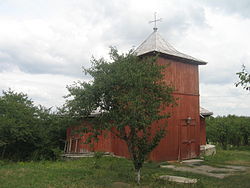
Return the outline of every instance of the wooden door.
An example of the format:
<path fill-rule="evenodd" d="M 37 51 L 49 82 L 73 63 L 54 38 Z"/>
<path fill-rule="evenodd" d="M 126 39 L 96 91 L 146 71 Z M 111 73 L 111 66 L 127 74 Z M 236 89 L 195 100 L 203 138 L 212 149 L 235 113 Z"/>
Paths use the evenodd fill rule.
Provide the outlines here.
<path fill-rule="evenodd" d="M 196 156 L 196 136 L 195 132 L 196 126 L 196 120 L 194 119 L 189 119 L 191 120 L 186 119 L 182 119 L 180 123 L 179 130 L 179 139 L 180 155 L 180 159 L 186 159 L 195 158 Z"/>

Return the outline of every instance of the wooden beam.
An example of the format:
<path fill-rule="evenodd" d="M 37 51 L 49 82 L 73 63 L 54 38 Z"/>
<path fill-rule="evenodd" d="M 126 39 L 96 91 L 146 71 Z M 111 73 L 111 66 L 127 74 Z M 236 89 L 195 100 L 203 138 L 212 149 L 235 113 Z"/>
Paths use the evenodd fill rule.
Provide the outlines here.
<path fill-rule="evenodd" d="M 76 141 L 75 144 L 75 153 L 77 153 L 78 140 L 79 139 L 74 140 Z"/>
<path fill-rule="evenodd" d="M 70 139 L 69 146 L 69 151 L 67 152 L 71 153 L 71 151 L 72 139 Z"/>

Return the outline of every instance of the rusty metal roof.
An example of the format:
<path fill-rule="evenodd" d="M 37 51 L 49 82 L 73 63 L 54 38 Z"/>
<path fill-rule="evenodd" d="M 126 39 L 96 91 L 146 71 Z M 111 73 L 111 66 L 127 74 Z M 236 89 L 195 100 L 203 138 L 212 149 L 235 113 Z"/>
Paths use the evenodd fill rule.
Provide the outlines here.
<path fill-rule="evenodd" d="M 158 30 L 154 30 L 152 34 L 135 50 L 135 53 L 139 56 L 153 52 L 158 52 L 166 55 L 171 56 L 184 60 L 189 63 L 195 63 L 193 64 L 203 65 L 207 64 L 205 61 L 197 59 L 191 56 L 185 54 L 178 51 L 163 38 L 157 31 Z"/>
<path fill-rule="evenodd" d="M 200 107 L 200 115 L 203 116 L 209 116 L 213 115 L 213 112 L 211 112 L 208 110 L 204 108 Z"/>

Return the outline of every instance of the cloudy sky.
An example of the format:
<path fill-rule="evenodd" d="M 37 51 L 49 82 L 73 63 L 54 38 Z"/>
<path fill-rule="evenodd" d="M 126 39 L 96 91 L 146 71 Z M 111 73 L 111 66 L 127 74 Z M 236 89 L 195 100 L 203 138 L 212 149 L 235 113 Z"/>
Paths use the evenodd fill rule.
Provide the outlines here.
<path fill-rule="evenodd" d="M 153 19 L 154 11 L 163 19 L 158 25 L 160 34 L 178 50 L 208 62 L 206 66 L 200 66 L 200 85 L 201 105 L 218 115 L 236 114 L 250 116 L 250 93 L 240 88 L 235 88 L 234 84 L 237 80 L 236 72 L 240 71 L 243 63 L 250 69 L 250 0 L 154 0 L 150 1 L 142 0 L 111 0 L 107 1 L 99 0 L 0 0 L 0 91 L 10 88 L 18 92 L 25 92 L 35 103 L 49 107 L 62 105 L 64 101 L 63 96 L 67 94 L 66 85 L 71 85 L 74 81 L 90 79 L 82 73 L 82 66 L 89 67 L 91 57 L 107 57 L 109 46 L 116 46 L 121 52 L 125 52 L 132 48 L 137 46 L 151 34 L 153 26 L 147 22 Z"/>

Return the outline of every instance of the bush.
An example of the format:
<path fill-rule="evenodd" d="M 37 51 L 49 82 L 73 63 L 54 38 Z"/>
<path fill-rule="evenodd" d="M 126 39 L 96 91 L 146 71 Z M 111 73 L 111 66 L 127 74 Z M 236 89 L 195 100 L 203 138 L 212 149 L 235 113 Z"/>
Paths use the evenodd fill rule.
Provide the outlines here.
<path fill-rule="evenodd" d="M 209 142 L 216 143 L 222 146 L 223 149 L 227 149 L 229 145 L 236 147 L 249 145 L 250 131 L 250 117 L 241 117 L 233 115 L 229 115 L 227 116 L 219 116 L 215 118 L 212 117 L 206 120 L 207 124 L 207 139 Z"/>
<path fill-rule="evenodd" d="M 30 100 L 26 94 L 13 92 L 15 91 L 8 90 L 3 92 L 3 96 L 0 96 L 0 157 L 2 158 L 14 160 L 18 161 L 21 160 L 32 160 L 51 159 L 55 159 L 59 156 L 60 150 L 64 147 L 66 124 L 65 119 L 59 113 L 52 113 L 50 109 L 47 109 L 41 106 L 35 106 L 32 100 Z"/>

